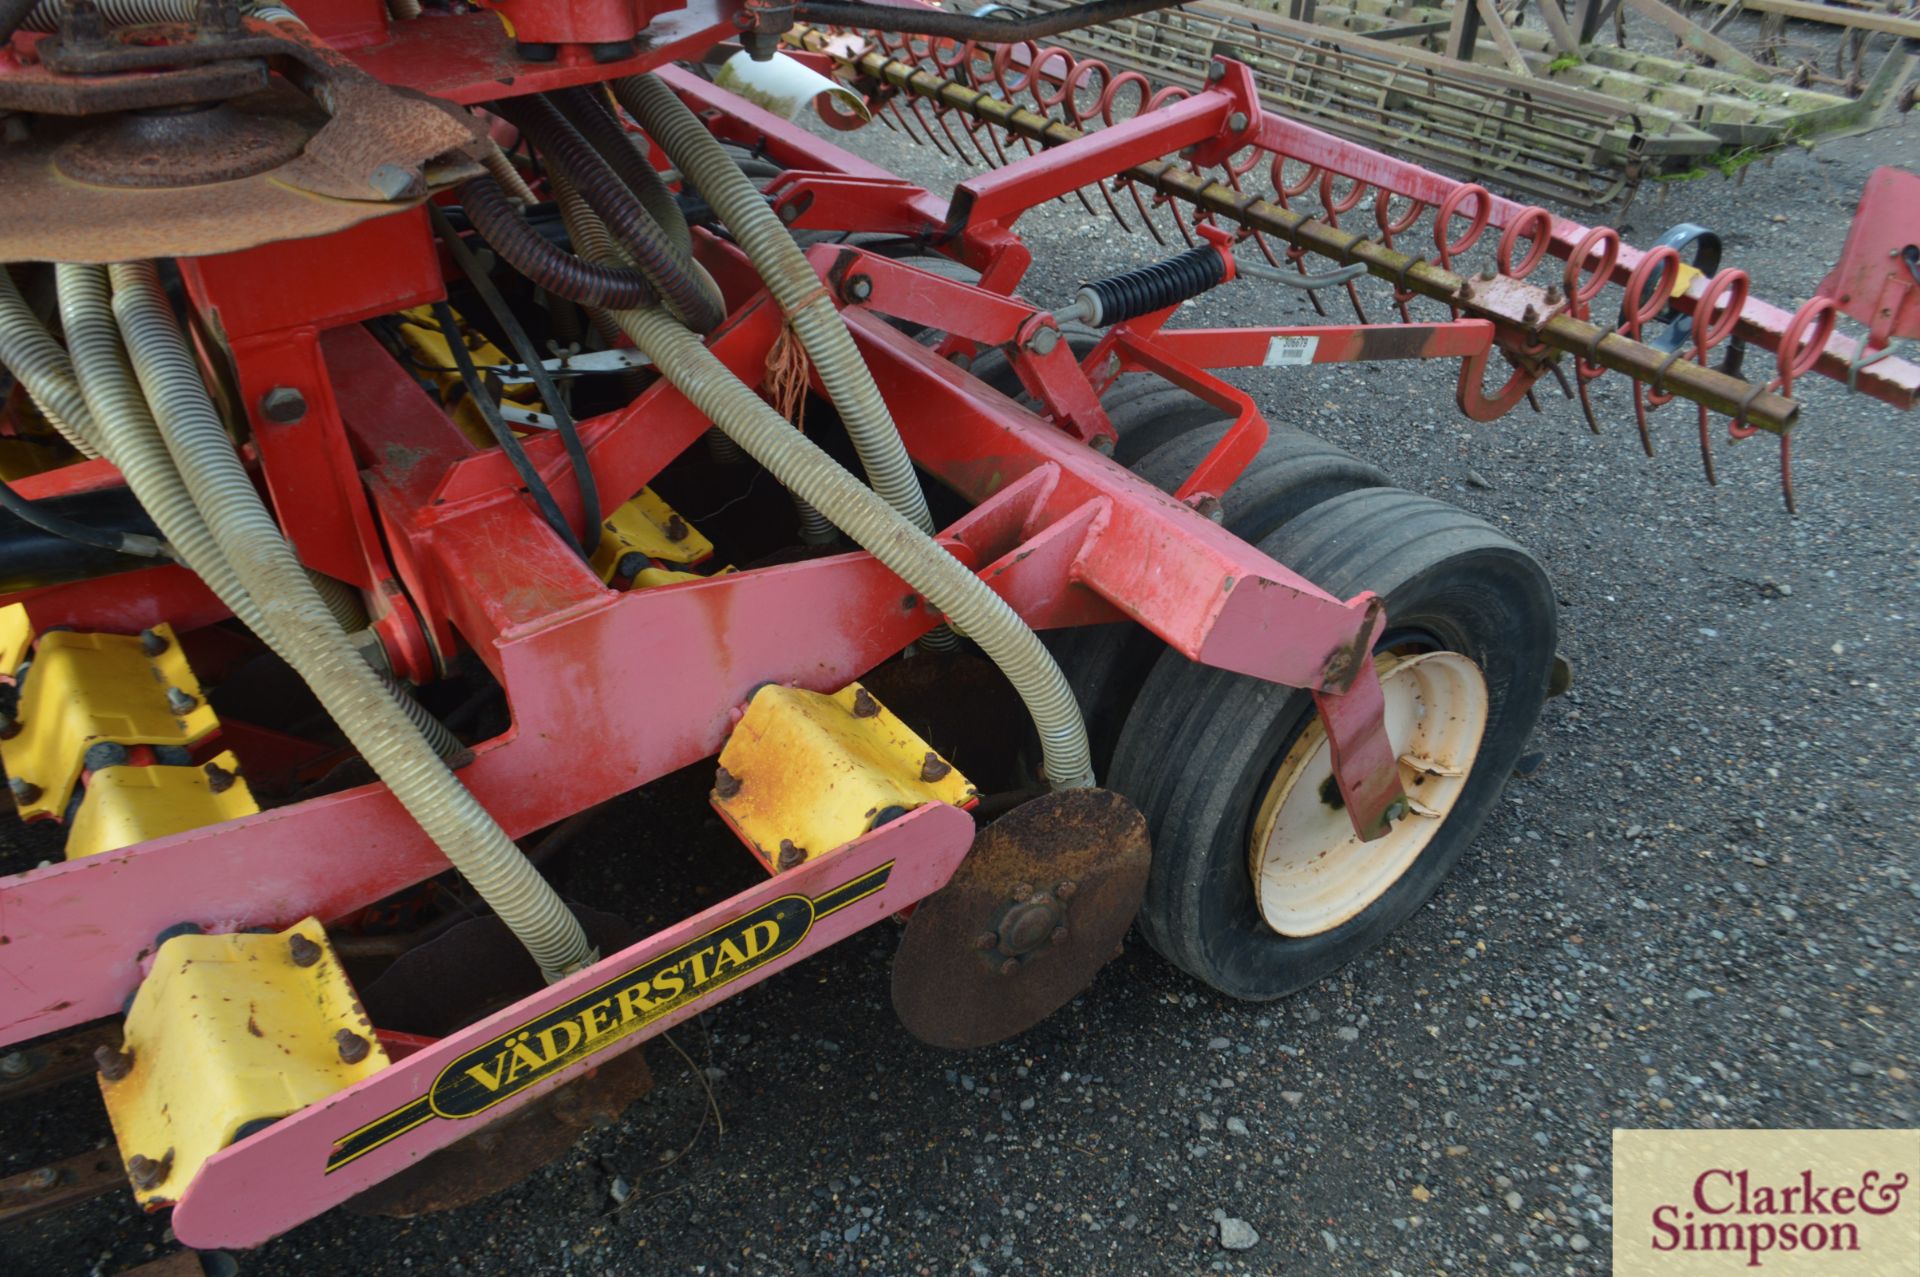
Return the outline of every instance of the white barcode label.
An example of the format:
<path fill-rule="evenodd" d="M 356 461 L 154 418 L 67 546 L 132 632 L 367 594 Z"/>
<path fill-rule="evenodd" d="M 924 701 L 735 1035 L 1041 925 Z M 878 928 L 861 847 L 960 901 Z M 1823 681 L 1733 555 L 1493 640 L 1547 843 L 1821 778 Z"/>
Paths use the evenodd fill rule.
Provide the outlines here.
<path fill-rule="evenodd" d="M 1298 366 L 1311 364 L 1318 344 L 1317 336 L 1278 336 L 1271 338 L 1262 366 Z"/>

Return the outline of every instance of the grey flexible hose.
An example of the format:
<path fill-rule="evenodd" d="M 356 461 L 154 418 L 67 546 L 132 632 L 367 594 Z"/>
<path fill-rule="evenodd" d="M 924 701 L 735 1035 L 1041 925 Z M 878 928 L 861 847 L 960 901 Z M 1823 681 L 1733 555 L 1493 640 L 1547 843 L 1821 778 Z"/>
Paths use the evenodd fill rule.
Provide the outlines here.
<path fill-rule="evenodd" d="M 233 573 L 253 597 L 286 656 L 374 770 L 441 850 L 516 935 L 550 979 L 581 968 L 598 956 L 576 918 L 515 844 L 437 756 L 390 696 L 332 616 L 257 492 L 222 423 L 150 263 L 112 266 L 113 312 L 172 460 Z"/>
<path fill-rule="evenodd" d="M 1095 784 L 1084 720 L 1066 679 L 1040 640 L 1010 606 L 923 531 L 915 527 L 788 422 L 721 363 L 697 337 L 658 308 L 614 313 L 623 330 L 672 384 L 783 484 L 824 514 L 973 638 L 1009 679 L 1032 716 L 1042 746 L 1046 776 L 1054 788 L 1086 787 Z"/>
<path fill-rule="evenodd" d="M 530 205 L 538 202 L 535 195 L 515 165 L 499 146 L 489 138 L 487 149 L 481 160 L 490 175 L 500 184 L 509 197 L 523 204 Z"/>
<path fill-rule="evenodd" d="M 64 417 L 63 431 L 87 456 L 109 456 L 177 554 L 243 623 L 271 647 L 275 645 L 249 595 L 240 587 L 193 506 L 153 428 L 144 400 L 134 385 L 111 320 L 105 274 L 96 267 L 61 266 L 62 311 L 71 337 L 78 330 L 75 358 L 84 350 L 88 361 L 90 393 L 111 412 L 113 421 L 138 423 L 143 429 L 116 429 L 111 440 L 96 420 L 72 359 L 47 332 L 0 269 L 0 359 L 37 400 L 44 393 Z M 378 664 L 371 652 L 377 644 L 361 644 L 362 652 L 442 759 L 467 755 L 467 747 L 415 699 L 405 685 Z"/>
<path fill-rule="evenodd" d="M 683 263 L 692 260 L 691 231 L 678 202 L 641 147 L 638 138 L 619 123 L 600 90 L 578 87 L 551 92 L 551 100 L 636 196 L 665 237 L 668 244 Z"/>
<path fill-rule="evenodd" d="M 0 265 L 0 364 L 4 364 L 24 389 L 46 419 L 66 441 L 88 459 L 101 455 L 96 445 L 74 423 L 86 415 L 86 406 L 66 353 L 46 331 L 17 288 L 8 270 Z"/>
<path fill-rule="evenodd" d="M 619 247 L 599 218 L 558 167 L 549 166 L 549 174 L 561 215 L 577 254 L 588 261 L 600 265 L 631 263 L 632 258 Z M 818 511 L 796 494 L 792 495 L 799 524 L 799 540 L 806 545 L 826 545 L 836 540 L 836 528 Z M 710 456 L 719 465 L 737 465 L 745 458 L 725 432 L 714 426 L 705 433 Z M 589 313 L 598 331 L 603 323 L 612 329 L 612 337 L 601 331 L 611 347 L 621 331 L 607 310 L 594 310 Z M 688 266 L 704 275 L 704 270 L 689 257 Z"/>
<path fill-rule="evenodd" d="M 702 194 L 745 252 L 788 318 L 841 418 L 873 489 L 913 527 L 929 534 L 934 529 L 925 496 L 904 445 L 881 396 L 832 299 L 786 227 L 708 129 L 665 83 L 651 76 L 633 76 L 614 81 L 615 96 Z"/>

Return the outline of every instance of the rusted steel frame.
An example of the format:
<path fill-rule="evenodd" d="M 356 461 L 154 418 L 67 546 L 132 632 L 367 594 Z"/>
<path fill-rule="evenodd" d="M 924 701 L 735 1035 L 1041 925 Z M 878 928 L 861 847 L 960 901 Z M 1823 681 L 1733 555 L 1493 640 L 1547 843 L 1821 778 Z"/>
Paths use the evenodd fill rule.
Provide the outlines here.
<path fill-rule="evenodd" d="M 0 1179 L 0 1227 L 18 1224 L 76 1206 L 127 1185 L 127 1175 L 114 1148 L 110 1146 Z"/>
<path fill-rule="evenodd" d="M 1798 403 L 1745 381 L 1617 335 L 1610 330 L 1564 315 L 1553 315 L 1535 329 L 1523 329 L 1512 320 L 1460 299 L 1469 279 L 1374 241 L 1188 172 L 1178 163 L 1160 160 L 1128 168 L 1122 176 L 1237 223 L 1346 264 L 1360 262 L 1372 274 L 1411 291 L 1499 323 L 1509 333 L 1517 331 L 1551 349 L 1571 353 L 1730 416 L 1742 416 L 1747 424 L 1776 432 L 1790 430 L 1798 416 Z M 1079 140 L 1082 131 L 906 64 L 870 52 L 853 63 L 858 71 L 1050 146 Z M 1541 289 L 1538 309 L 1552 311 Z"/>

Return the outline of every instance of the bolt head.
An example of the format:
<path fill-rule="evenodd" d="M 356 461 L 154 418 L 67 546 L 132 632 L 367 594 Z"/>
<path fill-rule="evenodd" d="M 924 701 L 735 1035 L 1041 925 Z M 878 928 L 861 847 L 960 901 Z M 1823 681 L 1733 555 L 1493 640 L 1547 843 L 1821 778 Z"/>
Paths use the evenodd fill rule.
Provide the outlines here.
<path fill-rule="evenodd" d="M 789 203 L 780 207 L 777 214 L 782 222 L 789 225 L 798 220 L 801 211 L 797 204 Z"/>
<path fill-rule="evenodd" d="M 1077 893 L 1078 885 L 1074 880 L 1065 880 L 1056 885 L 1053 895 L 1062 902 L 1070 900 Z"/>
<path fill-rule="evenodd" d="M 25 1076 L 34 1071 L 34 1067 L 28 1056 L 23 1051 L 12 1051 L 0 1057 L 0 1078 L 15 1079 Z"/>
<path fill-rule="evenodd" d="M 1033 895 L 1033 887 L 1025 882 L 1013 886 L 1011 893 L 1011 899 L 1017 903 L 1025 901 Z"/>
<path fill-rule="evenodd" d="M 116 1049 L 103 1043 L 94 1054 L 95 1064 L 100 1077 L 109 1082 L 121 1081 L 130 1073 L 133 1063 L 133 1058 L 130 1052 Z"/>
<path fill-rule="evenodd" d="M 340 1061 L 350 1065 L 363 1061 L 370 1053 L 370 1044 L 366 1038 L 348 1029 L 341 1029 L 334 1035 Z"/>
<path fill-rule="evenodd" d="M 1018 959 L 1013 958 L 1009 958 L 1002 962 L 999 968 L 999 973 L 1005 976 L 1010 976 L 1014 974 L 1018 971 L 1020 964 Z"/>
<path fill-rule="evenodd" d="M 59 1172 L 51 1167 L 41 1167 L 30 1174 L 26 1182 L 28 1188 L 35 1191 L 47 1191 L 56 1186 L 59 1180 Z"/>
<path fill-rule="evenodd" d="M 1244 112 L 1235 111 L 1228 117 L 1227 124 L 1229 131 L 1236 134 L 1244 132 L 1248 129 L 1250 122 L 1248 115 Z"/>
<path fill-rule="evenodd" d="M 1105 456 L 1112 456 L 1115 450 L 1115 441 L 1112 436 L 1104 435 L 1096 435 L 1090 442 L 1090 446 L 1097 452 Z"/>
<path fill-rule="evenodd" d="M 293 424 L 303 419 L 307 411 L 307 404 L 301 392 L 293 387 L 276 386 L 263 395 L 260 404 L 261 414 L 270 421 L 280 424 Z"/>
<path fill-rule="evenodd" d="M 184 715 L 192 711 L 199 703 L 197 698 L 177 687 L 167 687 L 166 698 L 170 710 L 177 715 Z"/>
<path fill-rule="evenodd" d="M 864 301 L 871 297 L 873 290 L 873 285 L 871 277 L 864 275 L 855 275 L 848 282 L 848 294 L 854 301 Z"/>
<path fill-rule="evenodd" d="M 1061 944 L 1067 941 L 1070 933 L 1067 927 L 1063 925 L 1055 928 L 1051 934 L 1050 941 L 1054 944 Z"/>
<path fill-rule="evenodd" d="M 311 967 L 319 961 L 322 951 L 318 944 L 306 936 L 297 933 L 290 938 L 288 948 L 289 957 L 295 966 L 303 968 Z"/>
<path fill-rule="evenodd" d="M 984 932 L 976 937 L 974 943 L 975 948 L 983 951 L 992 949 L 997 947 L 999 943 L 999 938 L 995 932 Z"/>
<path fill-rule="evenodd" d="M 1028 347 L 1033 353 L 1043 356 L 1050 354 L 1057 346 L 1060 334 L 1058 329 L 1050 326 L 1045 326 L 1036 330 L 1028 341 Z"/>

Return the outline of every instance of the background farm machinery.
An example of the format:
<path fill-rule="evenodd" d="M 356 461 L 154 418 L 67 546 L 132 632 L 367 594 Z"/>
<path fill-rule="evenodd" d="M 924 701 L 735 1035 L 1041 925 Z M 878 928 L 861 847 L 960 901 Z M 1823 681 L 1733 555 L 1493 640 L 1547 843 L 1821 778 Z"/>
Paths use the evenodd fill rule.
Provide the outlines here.
<path fill-rule="evenodd" d="M 1011 19 L 845 5 L 500 2 L 497 14 L 308 0 L 289 9 L 78 3 L 8 7 L 0 179 L 0 359 L 9 371 L 0 754 L 22 817 L 60 827 L 60 859 L 0 880 L 1 1092 L 94 1068 L 121 1146 L 7 1185 L 26 1211 L 124 1180 L 192 1246 L 253 1245 L 339 1203 L 410 1214 L 500 1188 L 646 1086 L 640 1043 L 865 926 L 905 914 L 893 999 L 918 1037 L 961 1048 L 1016 1034 L 1084 989 L 1134 923 L 1176 965 L 1232 995 L 1273 998 L 1337 968 L 1419 907 L 1474 836 L 1557 679 L 1552 591 L 1524 549 L 1465 514 L 1391 488 L 1379 470 L 1266 415 L 1222 371 L 1384 359 L 1459 359 L 1456 404 L 1480 422 L 1558 389 L 1600 430 L 1588 386 L 1625 375 L 1646 449 L 1678 418 L 1711 479 L 1717 440 L 1774 436 L 1789 502 L 1796 383 L 1818 374 L 1904 410 L 1920 388 L 1897 343 L 1920 334 L 1920 254 L 1899 214 L 1915 179 L 1883 170 L 1822 294 L 1791 313 L 1762 303 L 1696 227 L 1650 250 L 1271 113 L 1247 64 L 1221 57 L 1187 90 L 1045 44 L 1052 33 L 1154 7 L 1132 0 Z M 712 806 L 767 872 L 758 884 L 649 934 L 558 895 L 538 865 L 582 812 L 709 759 Z M 699 68 L 727 40 L 832 75 L 895 126 L 989 168 L 943 198 L 716 86 Z M 1153 233 L 1170 255 L 1060 297 L 1026 297 L 1022 213 L 1067 198 Z M 1298 289 L 1356 322 L 1216 329 L 1172 325 L 1181 303 L 1218 287 Z M 863 116 L 827 102 L 822 122 L 851 129 Z"/>

